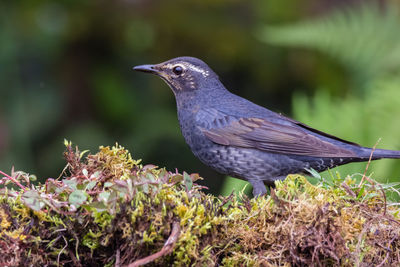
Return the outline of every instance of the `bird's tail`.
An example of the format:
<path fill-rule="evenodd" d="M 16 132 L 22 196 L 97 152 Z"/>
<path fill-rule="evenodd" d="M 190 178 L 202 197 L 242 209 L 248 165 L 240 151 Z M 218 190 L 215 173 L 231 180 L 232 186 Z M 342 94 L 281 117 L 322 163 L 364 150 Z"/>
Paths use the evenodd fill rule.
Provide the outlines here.
<path fill-rule="evenodd" d="M 393 158 L 394 159 L 400 158 L 400 151 L 393 150 L 379 149 L 375 149 L 375 150 L 368 148 L 363 151 L 363 156 L 369 158 L 372 152 L 372 159 Z"/>

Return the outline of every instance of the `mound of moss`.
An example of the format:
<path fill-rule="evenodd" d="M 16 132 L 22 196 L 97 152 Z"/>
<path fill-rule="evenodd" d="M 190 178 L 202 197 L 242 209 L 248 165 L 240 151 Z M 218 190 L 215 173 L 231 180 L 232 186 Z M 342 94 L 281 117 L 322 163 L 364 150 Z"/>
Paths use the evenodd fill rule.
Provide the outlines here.
<path fill-rule="evenodd" d="M 101 147 L 97 153 L 86 155 L 66 142 L 67 148 L 65 155 L 67 166 L 58 179 L 49 179 L 42 185 L 31 184 L 34 177 L 22 172 L 14 172 L 10 175 L 2 173 L 0 193 L 0 266 L 139 266 L 145 264 L 152 266 L 218 266 L 235 266 L 240 265 L 263 266 L 316 265 L 324 266 L 400 265 L 400 217 L 398 206 L 387 203 L 384 191 L 376 184 L 356 184 L 354 179 L 349 177 L 343 180 L 339 178 L 330 185 L 324 182 L 312 185 L 302 175 L 289 175 L 285 181 L 277 182 L 270 195 L 253 199 L 244 196 L 216 197 L 203 192 L 203 188 L 195 183 L 200 177 L 196 174 L 170 172 L 152 165 L 141 165 L 139 160 L 134 160 L 122 146 Z"/>

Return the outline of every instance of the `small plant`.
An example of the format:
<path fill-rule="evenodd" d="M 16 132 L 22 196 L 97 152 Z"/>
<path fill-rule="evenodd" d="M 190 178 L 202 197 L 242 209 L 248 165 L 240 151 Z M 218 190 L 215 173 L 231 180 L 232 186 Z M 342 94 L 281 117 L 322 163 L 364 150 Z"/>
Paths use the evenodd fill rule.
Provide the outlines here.
<path fill-rule="evenodd" d="M 318 176 L 314 186 L 302 175 L 290 175 L 283 181 L 278 181 L 270 195 L 251 199 L 242 194 L 238 196 L 218 197 L 206 194 L 196 180 L 201 179 L 198 174 L 171 172 L 153 165 L 142 165 L 140 160 L 134 160 L 126 149 L 118 145 L 111 147 L 101 147 L 95 155 L 72 148 L 71 143 L 67 142 L 65 156 L 68 165 L 58 179 L 48 179 L 44 185 L 33 185 L 35 177 L 23 172 L 2 173 L 0 193 L 0 265 L 17 266 L 34 266 L 53 265 L 58 266 L 138 266 L 143 264 L 184 266 L 193 265 L 225 265 L 229 266 L 246 265 L 268 265 L 283 266 L 300 264 L 325 266 L 382 265 L 398 265 L 400 248 L 400 217 L 398 203 L 388 203 L 385 192 L 398 192 L 395 185 L 383 186 L 366 177 L 360 185 L 353 177 L 342 178 L 338 175 L 332 175 L 328 180 Z"/>

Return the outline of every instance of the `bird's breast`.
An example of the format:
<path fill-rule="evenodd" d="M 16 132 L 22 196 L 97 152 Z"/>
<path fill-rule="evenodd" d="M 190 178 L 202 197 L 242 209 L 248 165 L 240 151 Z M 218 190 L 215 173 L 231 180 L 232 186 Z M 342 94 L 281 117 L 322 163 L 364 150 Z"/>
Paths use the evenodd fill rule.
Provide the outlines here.
<path fill-rule="evenodd" d="M 204 121 L 196 119 L 197 113 L 192 110 L 188 112 L 182 111 L 178 111 L 178 117 L 181 130 L 183 136 L 186 142 L 190 147 L 195 154 L 198 150 L 201 150 L 205 146 L 210 145 L 211 141 L 207 138 L 204 135 L 200 129 L 203 128 L 207 128 L 207 123 Z"/>

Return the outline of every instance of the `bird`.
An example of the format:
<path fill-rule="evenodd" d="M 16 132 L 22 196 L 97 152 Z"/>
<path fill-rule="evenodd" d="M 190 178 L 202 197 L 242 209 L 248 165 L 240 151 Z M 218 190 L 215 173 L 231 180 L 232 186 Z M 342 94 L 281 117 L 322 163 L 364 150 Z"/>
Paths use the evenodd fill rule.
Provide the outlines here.
<path fill-rule="evenodd" d="M 385 158 L 400 158 L 400 151 L 365 147 L 318 130 L 303 123 L 267 109 L 248 100 L 232 93 L 226 89 L 215 72 L 204 62 L 197 58 L 187 56 L 174 58 L 158 64 L 134 66 L 134 70 L 153 74 L 165 81 L 175 95 L 178 119 L 183 137 L 193 153 L 200 161 L 220 173 L 248 181 L 253 186 L 253 196 L 260 196 L 267 193 L 266 186 L 274 186 L 276 180 L 283 180 L 290 174 L 307 174 L 307 170 L 313 169 L 318 172 L 352 162 L 360 162 Z"/>

